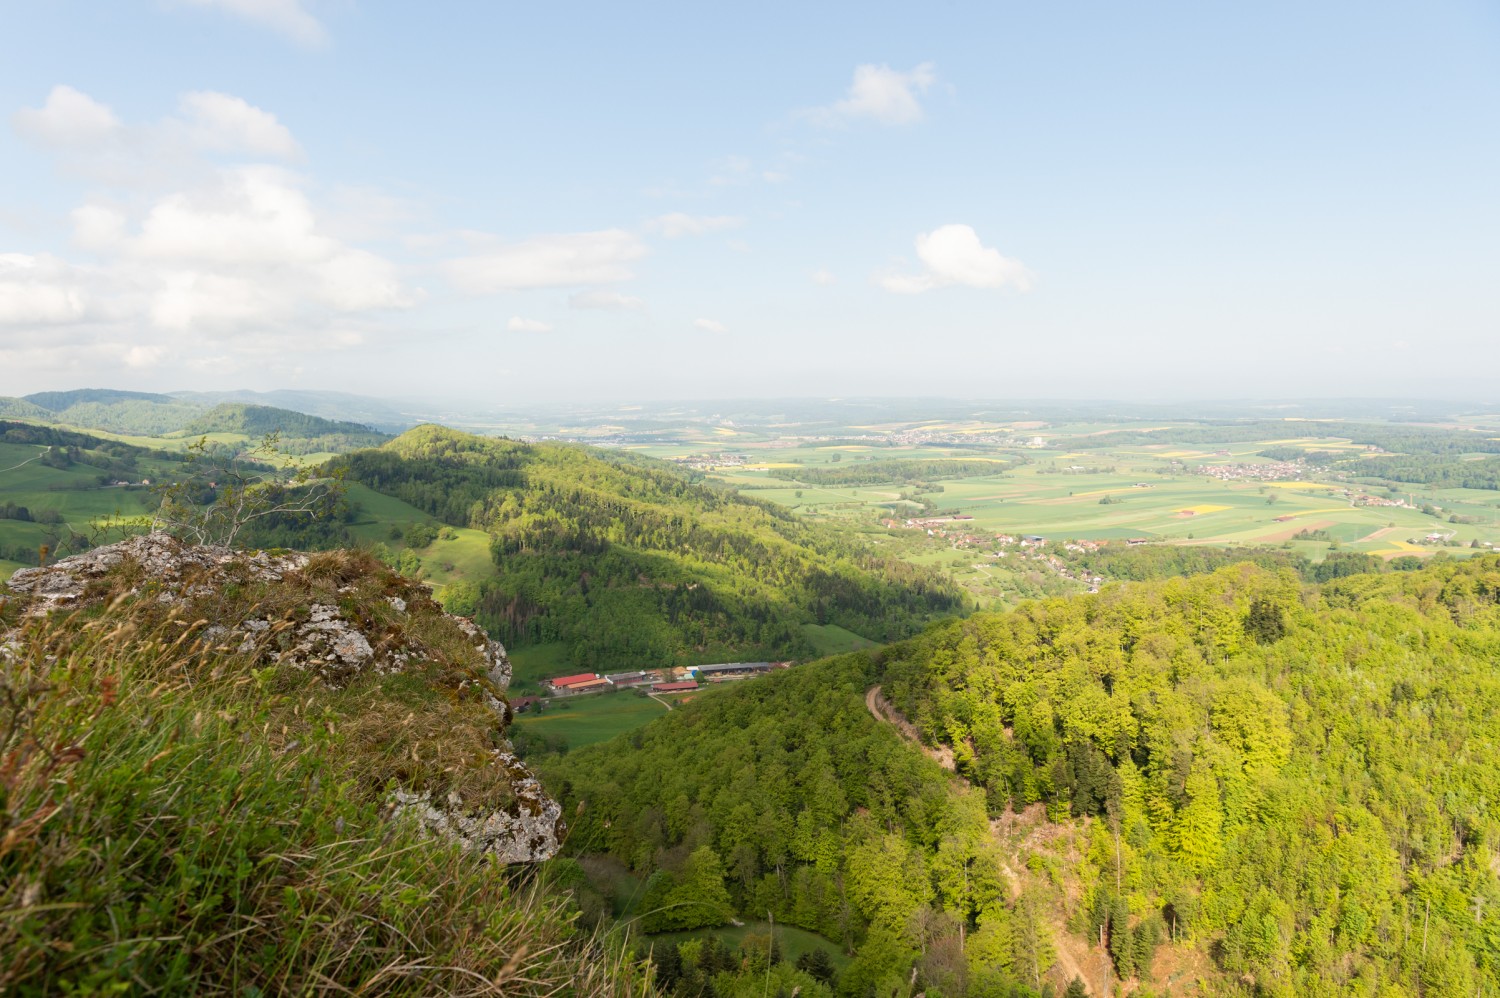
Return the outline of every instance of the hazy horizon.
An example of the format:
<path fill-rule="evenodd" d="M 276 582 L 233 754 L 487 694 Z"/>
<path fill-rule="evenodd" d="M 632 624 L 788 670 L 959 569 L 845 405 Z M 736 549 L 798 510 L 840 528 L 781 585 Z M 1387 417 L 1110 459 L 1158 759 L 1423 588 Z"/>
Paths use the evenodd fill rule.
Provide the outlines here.
<path fill-rule="evenodd" d="M 1406 7 L 1354 4 L 1040 9 L 1014 4 L 920 9 L 892 4 L 711 10 L 692 5 L 398 8 L 328 0 L 63 1 L 11 15 L 9 65 L 0 98 L 0 395 L 95 386 L 139 390 L 336 390 L 382 398 L 497 405 L 826 397 L 1069 400 L 1486 399 L 1500 363 L 1500 195 L 1500 10 L 1479 1 Z"/>

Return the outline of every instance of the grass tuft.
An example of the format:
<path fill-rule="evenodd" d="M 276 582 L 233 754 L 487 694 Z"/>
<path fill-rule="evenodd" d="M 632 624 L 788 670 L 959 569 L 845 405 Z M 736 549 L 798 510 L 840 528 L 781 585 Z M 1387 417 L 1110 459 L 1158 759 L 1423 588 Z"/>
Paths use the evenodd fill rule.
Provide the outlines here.
<path fill-rule="evenodd" d="M 282 621 L 311 596 L 354 588 L 369 614 L 384 615 L 393 579 L 356 557 L 320 558 L 283 587 L 244 581 L 240 592 L 171 606 L 151 598 L 149 584 L 125 566 L 91 609 L 21 621 L 9 651 L 0 650 L 0 994 L 126 993 L 160 994 L 652 994 L 648 974 L 629 959 L 626 941 L 576 929 L 573 903 L 528 869 L 510 868 L 427 835 L 412 822 L 387 820 L 386 796 L 396 784 L 494 800 L 506 775 L 482 764 L 501 737 L 496 717 L 472 691 L 475 667 L 460 636 L 410 672 L 362 678 L 338 691 L 290 667 L 260 666 L 257 652 L 213 633 L 228 609 Z"/>

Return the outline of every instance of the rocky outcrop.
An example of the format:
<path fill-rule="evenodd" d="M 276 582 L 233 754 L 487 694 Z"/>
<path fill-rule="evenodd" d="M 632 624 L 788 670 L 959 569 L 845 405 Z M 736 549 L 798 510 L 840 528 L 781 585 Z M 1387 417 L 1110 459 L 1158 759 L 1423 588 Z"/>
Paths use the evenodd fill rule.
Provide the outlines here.
<path fill-rule="evenodd" d="M 431 793 L 416 794 L 399 790 L 392 793 L 390 803 L 395 815 L 415 817 L 431 832 L 456 839 L 472 849 L 495 854 L 506 863 L 523 862 L 546 858 L 556 853 L 558 845 L 556 834 L 561 818 L 561 806 L 546 794 L 540 784 L 510 751 L 496 751 L 493 763 L 512 771 L 518 806 L 510 811 L 488 811 L 467 806 L 461 795 L 451 791 L 438 801 Z"/>
<path fill-rule="evenodd" d="M 285 667 L 313 674 L 324 687 L 336 691 L 360 682 L 378 689 L 380 678 L 408 672 L 446 690 L 434 709 L 451 700 L 456 722 L 472 742 L 496 746 L 464 763 L 484 766 L 483 780 L 470 779 L 463 792 L 446 784 L 441 772 L 394 769 L 395 779 L 407 781 L 389 792 L 385 802 L 393 815 L 415 817 L 425 828 L 510 862 L 539 861 L 557 853 L 564 829 L 559 808 L 502 738 L 511 714 L 503 696 L 513 674 L 504 648 L 470 620 L 445 614 L 424 587 L 356 554 L 250 553 L 186 545 L 163 533 L 133 538 L 59 561 L 50 567 L 18 570 L 9 581 L 7 598 L 20 602 L 22 622 L 68 610 L 107 607 L 106 612 L 126 614 L 135 606 L 201 623 L 204 642 L 254 668 Z M 23 626 L 6 633 L 0 624 L 0 658 L 20 653 Z M 442 741 L 443 718 L 429 717 L 428 728 L 438 732 L 430 741 Z M 489 731 L 476 730 L 475 710 L 488 719 Z M 411 754 L 421 759 L 425 747 L 415 744 Z"/>
<path fill-rule="evenodd" d="M 272 556 L 264 552 L 237 553 L 227 548 L 187 546 L 166 534 L 156 533 L 135 537 L 60 560 L 51 566 L 16 570 L 7 583 L 13 594 L 33 598 L 28 612 L 39 613 L 86 602 L 93 587 L 128 562 L 138 568 L 143 578 L 161 584 L 169 594 L 181 595 L 192 578 L 205 587 L 213 580 L 201 578 L 207 573 L 233 565 L 258 580 L 280 581 L 286 573 L 306 567 L 308 555 L 297 553 Z M 102 592 L 95 587 L 93 596 Z"/>

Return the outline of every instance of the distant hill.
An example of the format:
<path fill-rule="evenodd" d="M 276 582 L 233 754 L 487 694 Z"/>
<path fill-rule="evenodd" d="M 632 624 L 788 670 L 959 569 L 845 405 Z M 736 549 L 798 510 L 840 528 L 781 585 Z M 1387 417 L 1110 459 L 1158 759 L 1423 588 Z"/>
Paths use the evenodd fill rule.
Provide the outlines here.
<path fill-rule="evenodd" d="M 300 390 L 152 393 L 113 389 L 81 389 L 35 393 L 21 398 L 0 397 L 0 418 L 45 420 L 83 428 L 133 436 L 162 436 L 180 433 L 233 432 L 256 436 L 278 429 L 288 438 L 329 437 L 328 446 L 312 447 L 301 452 L 335 451 L 380 445 L 390 433 L 408 429 L 416 422 L 382 400 L 345 393 Z M 351 438 L 341 443 L 335 437 Z"/>
<path fill-rule="evenodd" d="M 172 404 L 177 400 L 167 395 L 110 389 L 79 389 L 81 390 L 41 392 L 25 396 L 24 400 L 49 411 L 58 413 L 76 405 L 87 404 L 109 405 L 133 401 Z"/>
<path fill-rule="evenodd" d="M 280 447 L 293 453 L 336 452 L 378 446 L 389 439 L 389 435 L 375 431 L 363 424 L 334 421 L 303 413 L 274 407 L 236 403 L 225 403 L 214 407 L 184 427 L 188 436 L 215 433 L 231 433 L 244 434 L 255 440 L 273 432 L 281 434 Z"/>
<path fill-rule="evenodd" d="M 286 409 L 334 420 L 360 423 L 381 431 L 398 433 L 412 427 L 417 421 L 384 400 L 350 393 L 306 390 L 277 390 L 262 392 L 247 390 L 214 392 L 179 391 L 171 393 L 174 400 L 210 407 L 227 401 Z"/>
<path fill-rule="evenodd" d="M 350 480 L 399 499 L 449 525 L 490 533 L 496 575 L 457 600 L 495 636 L 509 645 L 560 644 L 577 665 L 606 668 L 711 660 L 712 656 L 805 657 L 814 653 L 803 627 L 809 624 L 835 624 L 870 639 L 887 640 L 912 634 L 933 618 L 963 611 L 964 600 L 952 583 L 925 569 L 873 555 L 829 526 L 804 524 L 787 511 L 696 482 L 666 464 L 574 445 L 517 443 L 428 425 L 409 431 L 377 450 L 356 451 L 336 460 Z"/>
<path fill-rule="evenodd" d="M 50 419 L 52 415 L 50 411 L 24 399 L 10 396 L 0 396 L 0 418 L 21 419 Z"/>

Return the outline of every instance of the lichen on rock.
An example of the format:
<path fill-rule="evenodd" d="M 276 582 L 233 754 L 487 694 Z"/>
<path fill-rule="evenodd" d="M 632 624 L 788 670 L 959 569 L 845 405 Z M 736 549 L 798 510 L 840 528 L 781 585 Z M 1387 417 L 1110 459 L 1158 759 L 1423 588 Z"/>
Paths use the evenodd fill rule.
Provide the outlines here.
<path fill-rule="evenodd" d="M 425 587 L 358 553 L 244 552 L 186 545 L 163 533 L 133 538 L 13 575 L 7 589 L 20 608 L 20 623 L 8 631 L 0 623 L 0 661 L 20 653 L 28 623 L 74 611 L 81 619 L 115 615 L 123 622 L 172 622 L 197 634 L 200 653 L 224 656 L 248 670 L 284 670 L 310 705 L 331 716 L 347 712 L 334 728 L 343 728 L 368 782 L 365 791 L 395 814 L 416 813 L 426 829 L 509 862 L 533 862 L 556 855 L 564 829 L 559 807 L 515 755 L 503 733 L 512 716 L 503 695 L 513 673 L 504 648 L 470 620 L 445 614 Z"/>

